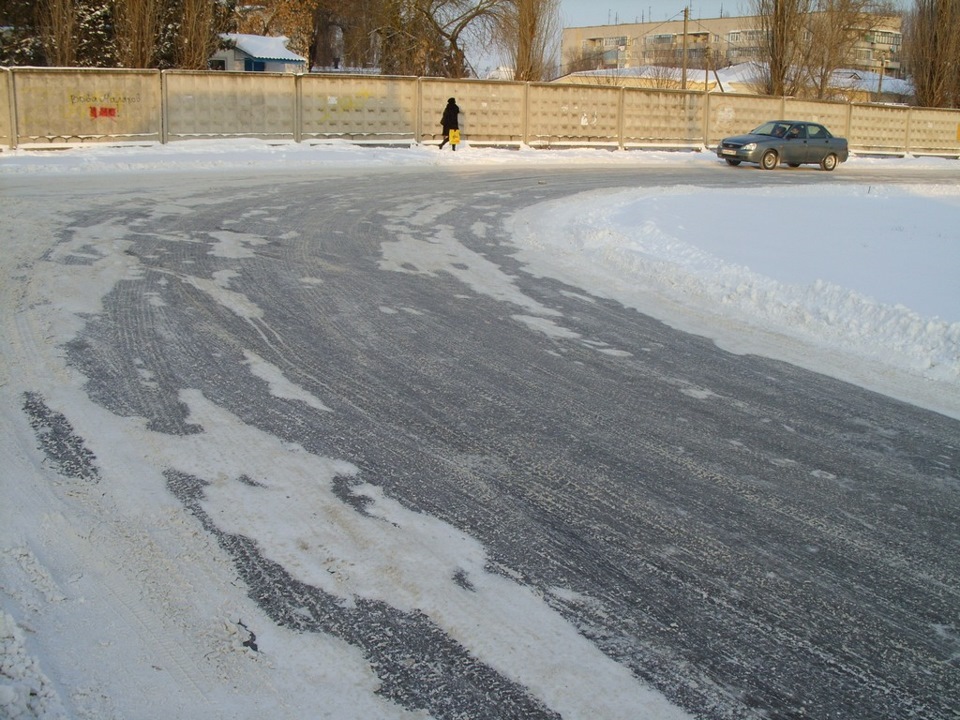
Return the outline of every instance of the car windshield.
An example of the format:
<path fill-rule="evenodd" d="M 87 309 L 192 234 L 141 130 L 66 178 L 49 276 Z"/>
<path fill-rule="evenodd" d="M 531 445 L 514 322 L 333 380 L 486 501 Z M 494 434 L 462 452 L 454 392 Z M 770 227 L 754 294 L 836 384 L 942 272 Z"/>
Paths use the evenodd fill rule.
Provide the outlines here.
<path fill-rule="evenodd" d="M 783 137 L 790 126 L 790 123 L 771 121 L 758 127 L 751 131 L 751 134 L 760 135 L 764 135 L 776 137 Z"/>

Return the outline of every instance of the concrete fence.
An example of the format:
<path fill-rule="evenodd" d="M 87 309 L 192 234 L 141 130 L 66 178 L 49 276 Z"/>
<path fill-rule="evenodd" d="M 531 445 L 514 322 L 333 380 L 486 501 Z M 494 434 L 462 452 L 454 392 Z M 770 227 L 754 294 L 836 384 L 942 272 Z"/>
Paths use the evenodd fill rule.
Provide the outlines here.
<path fill-rule="evenodd" d="M 585 85 L 349 75 L 301 75 L 262 73 L 42 68 L 0 68 L 0 148 L 68 146 L 80 143 L 164 143 L 197 138 L 259 138 L 272 141 L 309 142 L 345 140 L 357 143 L 428 143 L 440 140 L 439 118 L 448 97 L 455 96 L 462 109 L 461 128 L 464 140 L 481 145 L 550 147 L 587 146 L 618 148 L 713 148 L 723 136 L 742 133 L 772 118 L 817 120 L 849 140 L 852 150 L 865 153 L 928 154 L 960 157 L 960 111 L 867 104 L 818 102 L 748 95 Z"/>

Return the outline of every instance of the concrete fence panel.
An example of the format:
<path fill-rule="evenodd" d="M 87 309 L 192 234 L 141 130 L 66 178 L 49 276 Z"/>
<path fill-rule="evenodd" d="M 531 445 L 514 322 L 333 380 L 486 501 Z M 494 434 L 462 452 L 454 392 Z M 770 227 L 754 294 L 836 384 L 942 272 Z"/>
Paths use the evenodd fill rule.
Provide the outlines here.
<path fill-rule="evenodd" d="M 622 143 L 624 147 L 658 147 L 699 146 L 703 140 L 703 126 L 706 107 L 706 96 L 700 93 L 688 93 L 670 90 L 640 90 L 628 88 L 624 90 L 622 116 Z"/>
<path fill-rule="evenodd" d="M 709 147 L 715 147 L 724 137 L 746 133 L 766 121 L 783 118 L 783 99 L 761 96 L 711 93 L 708 100 L 709 105 L 705 143 Z"/>
<path fill-rule="evenodd" d="M 620 142 L 619 116 L 622 92 L 621 88 L 558 84 L 529 84 L 528 89 L 527 116 L 527 143 L 533 146 L 556 146 L 589 144 L 618 146 Z"/>
<path fill-rule="evenodd" d="M 902 153 L 906 146 L 909 109 L 904 107 L 877 105 L 851 104 L 850 128 L 847 136 L 851 149 L 863 152 L 890 153 Z"/>
<path fill-rule="evenodd" d="M 909 115 L 907 150 L 911 152 L 934 154 L 960 155 L 960 110 L 945 110 L 921 108 L 910 108 Z"/>
<path fill-rule="evenodd" d="M 417 135 L 418 91 L 416 78 L 399 78 L 372 76 L 302 75 L 300 79 L 300 132 L 302 140 L 321 139 L 340 139 L 362 142 L 377 142 L 414 141 Z"/>
<path fill-rule="evenodd" d="M 453 96 L 461 110 L 460 121 L 461 135 L 464 140 L 479 144 L 506 145 L 519 145 L 523 140 L 523 125 L 525 110 L 526 84 L 520 83 L 468 80 L 452 81 L 426 78 L 421 81 L 421 141 L 429 142 L 438 141 L 442 135 L 440 119 L 448 98 Z"/>
<path fill-rule="evenodd" d="M 221 72 L 164 71 L 164 96 L 167 139 L 172 140 L 206 137 L 243 137 L 280 140 L 296 140 L 297 97 L 296 76 L 291 74 L 252 72 Z"/>
<path fill-rule="evenodd" d="M 787 98 L 785 102 L 785 119 L 805 120 L 823 124 L 832 134 L 842 137 L 848 137 L 849 104 L 844 103 L 805 101 Z"/>
<path fill-rule="evenodd" d="M 97 142 L 145 141 L 156 142 L 161 140 L 161 115 L 160 72 L 152 70 L 118 70 L 59 68 L 16 68 L 11 70 L 15 96 L 17 144 L 21 146 Z"/>
<path fill-rule="evenodd" d="M 12 72 L 6 68 L 0 68 L 0 150 L 4 146 L 11 147 L 15 146 L 16 136 L 14 128 L 15 118 L 15 111 Z"/>

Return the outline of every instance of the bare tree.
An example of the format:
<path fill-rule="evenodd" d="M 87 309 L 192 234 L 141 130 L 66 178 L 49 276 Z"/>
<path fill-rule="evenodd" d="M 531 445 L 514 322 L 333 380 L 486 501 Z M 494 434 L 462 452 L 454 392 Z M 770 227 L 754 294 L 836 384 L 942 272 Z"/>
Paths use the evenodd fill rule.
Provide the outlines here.
<path fill-rule="evenodd" d="M 562 69 L 561 74 L 567 74 L 577 72 L 595 70 L 603 67 L 603 52 L 599 50 L 588 50 L 584 48 L 574 48 L 568 50 L 564 56 L 562 62 Z"/>
<path fill-rule="evenodd" d="M 677 54 L 672 44 L 653 44 L 651 63 L 648 67 L 651 81 L 654 87 L 661 89 L 680 89 L 682 84 L 682 70 L 678 65 L 678 59 Z"/>
<path fill-rule="evenodd" d="M 160 19 L 160 3 L 155 0 L 114 0 L 113 12 L 116 53 L 119 64 L 124 67 L 135 68 L 155 67 L 157 49 L 157 36 Z"/>
<path fill-rule="evenodd" d="M 554 67 L 554 54 L 559 28 L 559 0 L 505 0 L 498 10 L 496 36 L 499 44 L 505 51 L 514 70 L 514 79 L 522 81 L 537 81 L 546 80 Z"/>
<path fill-rule="evenodd" d="M 800 89 L 802 94 L 808 93 L 817 99 L 829 99 L 834 89 L 831 84 L 835 72 L 853 59 L 852 55 L 857 42 L 868 32 L 879 26 L 890 13 L 889 9 L 874 0 L 818 0 L 815 12 L 809 15 L 806 28 L 806 41 L 803 56 L 804 87 Z"/>
<path fill-rule="evenodd" d="M 466 77 L 471 73 L 463 47 L 472 33 L 489 34 L 495 21 L 497 8 L 506 0 L 380 0 L 368 15 L 376 20 L 366 37 L 368 48 L 376 51 L 382 71 L 389 74 L 422 75 L 449 77 Z M 345 35 L 345 45 L 349 46 L 349 41 Z"/>
<path fill-rule="evenodd" d="M 214 8 L 211 0 L 180 0 L 181 19 L 176 48 L 177 66 L 182 69 L 206 69 L 210 58 L 217 46 L 217 40 L 214 28 Z"/>
<path fill-rule="evenodd" d="M 457 78 L 467 77 L 470 73 L 464 49 L 464 43 L 470 32 L 482 32 L 491 30 L 497 19 L 499 8 L 506 0 L 416 0 L 415 5 L 417 15 L 427 29 L 427 37 L 433 37 L 439 41 L 439 46 L 435 49 L 441 60 L 441 76 Z"/>
<path fill-rule="evenodd" d="M 754 13 L 757 18 L 761 37 L 760 42 L 761 60 L 766 61 L 766 68 L 760 80 L 761 86 L 757 89 L 764 94 L 778 96 L 796 95 L 802 79 L 798 70 L 802 54 L 806 21 L 810 11 L 812 0 L 752 0 Z"/>
<path fill-rule="evenodd" d="M 52 66 L 66 67 L 76 65 L 76 41 L 78 28 L 76 8 L 73 0 L 42 0 L 38 5 L 38 25 L 47 61 Z"/>
<path fill-rule="evenodd" d="M 380 66 L 379 42 L 377 29 L 384 25 L 384 19 L 390 12 L 395 3 L 389 0 L 308 0 L 307 4 L 312 6 L 312 25 L 309 55 L 312 65 L 320 67 L 350 67 L 359 68 Z"/>
<path fill-rule="evenodd" d="M 914 8 L 906 20 L 904 44 L 908 68 L 913 81 L 916 101 L 919 105 L 931 107 L 960 107 L 960 36 L 956 30 L 960 25 L 960 0 L 915 0 Z"/>

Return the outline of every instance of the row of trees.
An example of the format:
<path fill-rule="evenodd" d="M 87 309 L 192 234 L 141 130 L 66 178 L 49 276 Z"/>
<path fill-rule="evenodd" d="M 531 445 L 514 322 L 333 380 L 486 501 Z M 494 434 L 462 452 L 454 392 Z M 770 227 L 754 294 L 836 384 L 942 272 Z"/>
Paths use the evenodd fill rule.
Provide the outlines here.
<path fill-rule="evenodd" d="M 387 74 L 460 77 L 476 74 L 467 58 L 467 46 L 483 47 L 488 55 L 494 50 L 515 69 L 517 80 L 542 80 L 553 65 L 552 53 L 559 31 L 559 0 L 259 0 L 255 3 L 233 0 L 0 0 L 0 65 L 31 65 L 202 69 L 221 43 L 220 34 L 230 32 L 288 36 L 290 49 L 310 59 L 312 66 L 328 67 L 376 68 Z"/>
<path fill-rule="evenodd" d="M 208 0 L 0 0 L 0 64 L 15 65 L 115 67 L 204 68 L 218 41 L 217 31 L 228 26 L 231 8 L 224 3 Z"/>
<path fill-rule="evenodd" d="M 0 0 L 0 65 L 28 65 L 179 68 L 202 69 L 221 43 L 220 34 L 230 32 L 288 36 L 290 48 L 318 67 L 374 68 L 386 74 L 455 77 L 477 75 L 468 58 L 467 47 L 483 48 L 485 56 L 499 56 L 519 80 L 550 79 L 559 32 L 559 0 L 255 0 L 73 0 Z M 761 43 L 757 57 L 765 71 L 757 90 L 770 95 L 809 95 L 829 99 L 831 75 L 848 63 L 856 42 L 882 18 L 896 14 L 890 0 L 750 0 Z M 960 0 L 917 0 L 904 17 L 902 63 L 914 83 L 918 104 L 935 107 L 960 107 Z M 663 59 L 666 75 L 676 59 Z"/>
<path fill-rule="evenodd" d="M 767 71 L 761 91 L 777 96 L 810 94 L 819 99 L 829 98 L 830 80 L 835 71 L 846 66 L 859 40 L 876 28 L 881 20 L 898 14 L 888 0 L 753 0 L 766 43 L 762 49 Z M 913 82 L 915 99 L 919 106 L 960 108 L 960 0 L 914 0 L 914 7 L 903 16 L 901 60 L 902 65 Z"/>
<path fill-rule="evenodd" d="M 755 14 L 759 20 L 761 58 L 766 60 L 760 91 L 775 96 L 811 96 L 817 99 L 829 99 L 831 88 L 830 83 L 835 71 L 848 66 L 856 43 L 886 18 L 897 14 L 888 0 L 753 0 Z"/>

